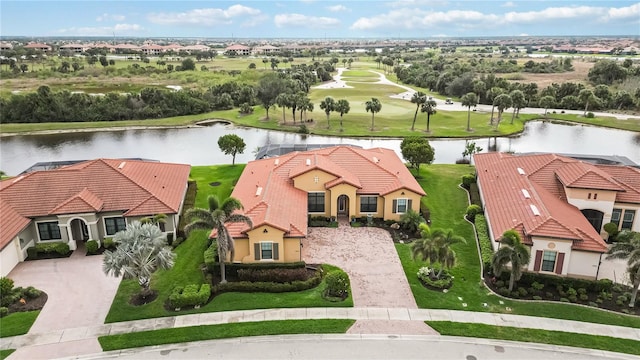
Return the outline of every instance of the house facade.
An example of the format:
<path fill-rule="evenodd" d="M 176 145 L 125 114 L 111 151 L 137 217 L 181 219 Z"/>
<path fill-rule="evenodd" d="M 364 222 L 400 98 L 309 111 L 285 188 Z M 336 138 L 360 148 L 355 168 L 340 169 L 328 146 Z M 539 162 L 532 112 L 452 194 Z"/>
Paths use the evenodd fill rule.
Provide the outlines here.
<path fill-rule="evenodd" d="M 262 261 L 291 262 L 301 260 L 300 248 L 301 240 L 306 237 L 309 217 L 319 216 L 334 218 L 346 218 L 368 216 L 390 220 L 399 220 L 401 215 L 409 210 L 420 211 L 420 198 L 426 194 L 393 150 L 380 148 L 363 149 L 346 146 L 337 146 L 315 150 L 291 153 L 275 157 L 248 162 L 231 195 L 241 201 L 245 209 L 239 212 L 251 218 L 254 226 L 251 230 L 244 224 L 229 224 L 229 231 L 235 239 L 235 258 L 230 260 L 243 263 Z"/>
<path fill-rule="evenodd" d="M 167 215 L 166 222 L 160 226 L 164 233 L 175 234 L 186 191 L 190 165 L 133 160 L 96 159 L 52 170 L 33 172 L 0 182 L 0 225 L 2 229 L 0 236 L 0 252 L 1 276 L 6 276 L 18 262 L 24 261 L 27 255 L 27 249 L 37 243 L 60 241 L 68 243 L 70 249 L 75 250 L 80 242 L 95 240 L 100 243 L 125 228 L 132 221 L 159 214 Z"/>
<path fill-rule="evenodd" d="M 474 155 L 478 183 L 494 251 L 500 247 L 499 239 L 504 231 L 513 229 L 519 232 L 525 244 L 529 246 L 532 260 L 528 266 L 528 271 L 580 278 L 597 279 L 602 256 L 608 249 L 605 240 L 607 234 L 603 228 L 605 223 L 614 222 L 620 230 L 625 229 L 640 231 L 640 223 L 636 215 L 640 210 L 640 170 L 631 166 L 593 164 L 553 154 L 515 155 L 500 153 L 489 153 Z"/>

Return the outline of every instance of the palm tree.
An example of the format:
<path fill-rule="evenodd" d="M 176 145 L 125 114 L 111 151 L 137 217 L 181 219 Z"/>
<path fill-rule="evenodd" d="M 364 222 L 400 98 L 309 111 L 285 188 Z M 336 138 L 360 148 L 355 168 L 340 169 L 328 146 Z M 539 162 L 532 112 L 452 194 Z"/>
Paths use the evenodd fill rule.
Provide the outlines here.
<path fill-rule="evenodd" d="M 421 106 L 426 102 L 427 98 L 426 99 L 426 94 L 420 91 L 413 93 L 412 97 L 410 101 L 415 104 L 416 104 L 416 108 L 412 125 L 411 130 L 414 131 L 415 123 L 417 118 L 418 110 L 419 112 Z"/>
<path fill-rule="evenodd" d="M 585 108 L 582 116 L 586 116 L 590 103 L 595 103 L 599 100 L 598 99 L 594 94 L 592 90 L 588 89 L 584 89 L 580 91 L 578 96 L 580 100 L 581 101 L 585 104 Z"/>
<path fill-rule="evenodd" d="M 436 108 L 437 104 L 435 100 L 428 100 L 426 101 L 421 106 L 421 112 L 423 112 L 427 113 L 427 127 L 426 131 L 430 133 L 430 116 L 436 114 Z"/>
<path fill-rule="evenodd" d="M 411 246 L 413 259 L 419 259 L 422 261 L 428 261 L 429 265 L 437 263 L 440 264 L 440 269 L 436 276 L 439 280 L 445 268 L 449 269 L 455 266 L 456 256 L 455 251 L 450 247 L 457 243 L 466 243 L 464 238 L 454 234 L 453 230 L 448 229 L 446 230 L 439 229 L 431 230 L 427 224 L 422 223 L 418 226 L 421 234 L 421 239 L 415 241 Z"/>
<path fill-rule="evenodd" d="M 512 125 L 515 117 L 519 117 L 519 112 L 521 108 L 525 107 L 526 103 L 525 93 L 520 90 L 513 90 L 510 94 L 510 96 L 512 100 L 513 108 L 514 108 L 511 120 Z"/>
<path fill-rule="evenodd" d="M 492 109 L 491 113 L 490 124 L 493 125 L 493 118 L 495 106 L 495 98 L 500 95 L 504 93 L 504 89 L 498 87 L 494 87 L 489 90 L 489 96 L 491 96 L 492 100 Z"/>
<path fill-rule="evenodd" d="M 342 133 L 343 129 L 343 115 L 348 113 L 350 110 L 350 105 L 347 99 L 342 99 L 337 101 L 334 107 L 334 110 L 340 113 L 340 130 Z"/>
<path fill-rule="evenodd" d="M 498 277 L 504 270 L 507 264 L 511 263 L 511 272 L 509 284 L 509 291 L 512 291 L 514 286 L 515 281 L 519 280 L 522 274 L 522 267 L 527 265 L 530 260 L 530 255 L 526 245 L 522 244 L 519 233 L 514 230 L 506 230 L 503 234 L 500 240 L 500 247 L 494 255 L 492 262 L 493 271 Z"/>
<path fill-rule="evenodd" d="M 276 97 L 275 101 L 278 106 L 282 108 L 283 116 L 283 123 L 286 124 L 286 120 L 285 111 L 290 105 L 292 98 L 291 100 L 291 95 L 287 93 L 281 93 Z"/>
<path fill-rule="evenodd" d="M 163 213 L 160 213 L 155 215 L 142 218 L 143 219 L 140 219 L 141 224 L 150 223 L 157 226 L 162 230 L 164 226 L 160 224 L 166 224 L 167 215 Z"/>
<path fill-rule="evenodd" d="M 543 96 L 539 101 L 539 106 L 545 107 L 544 108 L 544 115 L 546 118 L 548 108 L 553 107 L 555 104 L 555 98 L 552 96 L 546 95 L 548 96 Z"/>
<path fill-rule="evenodd" d="M 374 119 L 375 113 L 380 112 L 382 107 L 382 105 L 378 99 L 376 98 L 371 98 L 371 100 L 367 101 L 366 100 L 365 107 L 366 112 L 371 112 L 372 114 L 372 118 L 371 129 L 369 130 L 373 131 L 374 129 Z"/>
<path fill-rule="evenodd" d="M 502 115 L 504 111 L 512 106 L 512 101 L 511 97 L 507 94 L 501 94 L 496 97 L 493 102 L 494 106 L 498 108 L 498 120 L 496 124 L 496 129 L 497 129 L 501 121 Z"/>
<path fill-rule="evenodd" d="M 150 284 L 152 274 L 159 269 L 170 269 L 174 263 L 175 254 L 167 247 L 166 237 L 156 225 L 150 223 L 142 224 L 138 220 L 127 225 L 126 229 L 117 233 L 113 239 L 117 246 L 113 251 L 108 250 L 104 252 L 103 270 L 106 275 L 112 275 L 116 277 L 123 275 L 124 279 L 137 279 L 142 289 L 140 294 L 144 297 L 151 295 Z"/>
<path fill-rule="evenodd" d="M 328 128 L 330 128 L 330 113 L 335 110 L 335 100 L 331 97 L 326 97 L 325 99 L 321 101 L 320 106 L 321 110 L 322 108 L 327 116 Z"/>
<path fill-rule="evenodd" d="M 252 228 L 253 224 L 250 218 L 241 214 L 235 214 L 232 212 L 243 208 L 241 203 L 237 198 L 230 197 L 225 200 L 218 206 L 218 199 L 212 195 L 208 197 L 209 209 L 195 208 L 189 209 L 185 215 L 192 220 L 184 229 L 187 235 L 193 230 L 198 229 L 215 229 L 217 233 L 217 244 L 221 273 L 221 283 L 226 283 L 225 262 L 229 253 L 230 258 L 233 262 L 235 252 L 234 240 L 226 227 L 226 223 L 233 223 L 244 222 Z"/>
<path fill-rule="evenodd" d="M 468 109 L 467 131 L 471 132 L 470 123 L 470 109 L 471 107 L 475 107 L 478 103 L 478 97 L 475 93 L 471 92 L 465 94 L 461 99 L 462 106 L 464 106 L 468 107 Z"/>
<path fill-rule="evenodd" d="M 625 230 L 616 235 L 616 243 L 613 244 L 607 253 L 607 259 L 611 258 L 618 259 L 627 259 L 628 270 L 633 284 L 633 290 L 630 302 L 628 307 L 634 307 L 636 302 L 638 292 L 640 285 L 640 232 Z"/>

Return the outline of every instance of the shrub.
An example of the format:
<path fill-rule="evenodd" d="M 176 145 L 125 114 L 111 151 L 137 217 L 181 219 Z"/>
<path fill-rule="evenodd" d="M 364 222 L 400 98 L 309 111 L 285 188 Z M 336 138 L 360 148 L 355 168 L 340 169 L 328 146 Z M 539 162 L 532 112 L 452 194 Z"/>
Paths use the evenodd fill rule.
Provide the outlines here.
<path fill-rule="evenodd" d="M 577 294 L 582 295 L 583 295 L 587 294 L 587 292 L 586 288 L 578 288 L 577 290 Z"/>
<path fill-rule="evenodd" d="M 27 248 L 27 257 L 30 259 L 37 259 L 38 257 L 38 249 L 34 246 Z"/>
<path fill-rule="evenodd" d="M 575 295 L 569 295 L 568 298 L 572 303 L 577 301 L 577 296 Z"/>
<path fill-rule="evenodd" d="M 616 235 L 619 233 L 617 224 L 610 222 L 605 224 L 604 223 L 603 229 L 607 232 L 608 236 L 608 241 L 612 241 L 614 240 Z"/>
<path fill-rule="evenodd" d="M 211 288 L 209 284 L 204 284 L 198 285 L 192 284 L 194 285 L 188 285 L 184 288 L 180 286 L 175 288 L 169 297 L 170 305 L 174 308 L 180 308 L 188 306 L 199 306 L 205 304 L 211 295 Z"/>
<path fill-rule="evenodd" d="M 497 289 L 498 294 L 499 294 L 503 296 L 507 296 L 510 295 L 510 292 L 508 288 L 504 287 L 501 287 Z"/>
<path fill-rule="evenodd" d="M 247 114 L 252 114 L 254 110 L 253 111 L 253 107 L 248 103 L 246 102 L 242 104 L 241 104 L 239 112 L 242 114 L 246 115 Z"/>
<path fill-rule="evenodd" d="M 548 299 L 552 299 L 554 298 L 554 294 L 550 292 L 546 292 L 546 294 L 545 294 Z"/>
<path fill-rule="evenodd" d="M 505 282 L 501 280 L 498 280 L 495 285 L 496 285 L 497 288 L 500 288 L 505 286 Z"/>
<path fill-rule="evenodd" d="M 598 304 L 602 304 L 603 303 L 603 299 L 599 297 L 596 299 L 596 303 Z"/>
<path fill-rule="evenodd" d="M 257 282 L 246 282 L 248 281 L 230 282 L 216 285 L 213 289 L 213 293 L 232 292 L 254 292 L 277 293 L 301 291 L 313 288 L 319 285 L 322 280 L 322 275 L 319 270 L 314 276 L 305 281 L 294 281 L 290 283 Z"/>
<path fill-rule="evenodd" d="M 595 302 L 589 302 L 588 304 L 589 306 L 598 308 L 599 307 L 599 303 Z"/>
<path fill-rule="evenodd" d="M 466 218 L 470 221 L 474 221 L 476 216 L 476 215 L 481 214 L 483 213 L 482 209 L 479 205 L 472 204 L 467 207 L 466 214 Z"/>
<path fill-rule="evenodd" d="M 522 297 L 524 297 L 528 295 L 528 291 L 523 287 L 518 287 L 517 292 L 518 290 L 518 294 Z"/>
<path fill-rule="evenodd" d="M 63 256 L 68 255 L 71 251 L 68 244 L 63 242 L 48 242 L 46 243 L 39 243 L 34 246 L 27 249 L 28 254 L 29 258 L 36 259 L 38 258 L 40 254 L 57 254 Z"/>
<path fill-rule="evenodd" d="M 14 282 L 11 278 L 5 277 L 0 277 L 0 297 L 4 297 L 6 295 L 11 294 L 14 287 Z"/>
<path fill-rule="evenodd" d="M 574 288 L 570 287 L 566 292 L 567 295 L 570 296 L 576 296 L 577 294 L 577 292 Z"/>
<path fill-rule="evenodd" d="M 570 302 L 569 299 L 568 299 L 564 297 L 560 298 L 560 301 L 563 302 L 568 302 L 566 303 Z"/>
<path fill-rule="evenodd" d="M 103 247 L 108 250 L 112 250 L 115 249 L 115 243 L 112 238 L 108 237 L 103 239 Z"/>
<path fill-rule="evenodd" d="M 537 282 L 533 282 L 531 285 L 532 288 L 538 291 L 543 290 L 544 286 L 544 284 Z"/>
<path fill-rule="evenodd" d="M 489 239 L 488 229 L 485 216 L 478 213 L 475 217 L 474 225 L 475 224 L 477 234 L 481 252 L 481 256 L 483 264 L 484 271 L 487 272 L 491 271 L 492 260 L 494 253 L 490 238 Z"/>
<path fill-rule="evenodd" d="M 303 134 L 309 134 L 310 132 L 306 125 L 304 124 L 303 124 L 299 127 L 298 132 L 298 133 Z"/>
<path fill-rule="evenodd" d="M 534 301 L 535 300 L 542 300 L 542 297 L 540 296 L 536 295 L 532 297 Z"/>
<path fill-rule="evenodd" d="M 593 112 L 589 112 L 586 114 L 586 118 L 594 118 L 595 116 Z"/>
<path fill-rule="evenodd" d="M 204 262 L 205 266 L 210 273 L 211 273 L 215 272 L 217 265 L 218 259 L 218 255 L 217 242 L 213 241 L 209 247 L 205 250 L 203 254 L 204 258 Z"/>
<path fill-rule="evenodd" d="M 579 297 L 580 300 L 582 301 L 586 301 L 590 298 L 589 297 L 587 294 L 580 294 Z"/>
<path fill-rule="evenodd" d="M 278 268 L 285 269 L 306 268 L 306 263 L 302 261 L 301 262 L 285 263 L 270 262 L 258 263 L 249 263 L 245 264 L 237 263 L 226 263 L 226 268 L 227 276 L 232 278 L 238 276 L 238 271 L 241 269 L 274 269 Z M 220 269 L 219 266 L 214 266 L 212 270 L 212 274 L 219 274 Z M 217 257 L 214 258 L 217 260 Z"/>
<path fill-rule="evenodd" d="M 97 253 L 99 246 L 98 247 L 98 242 L 95 240 L 90 240 L 85 243 L 87 254 L 88 255 L 92 255 Z"/>
<path fill-rule="evenodd" d="M 24 288 L 23 294 L 28 298 L 32 299 L 36 298 L 40 296 L 42 292 L 32 286 L 30 286 L 25 289 Z"/>
<path fill-rule="evenodd" d="M 458 158 L 457 160 L 456 158 L 455 164 L 470 164 L 470 160 L 467 158 Z"/>
<path fill-rule="evenodd" d="M 237 273 L 239 281 L 263 282 L 289 283 L 295 281 L 305 281 L 308 277 L 308 271 L 304 268 L 287 269 L 279 268 L 273 269 L 239 269 Z"/>
<path fill-rule="evenodd" d="M 406 213 L 402 214 L 399 221 L 403 230 L 410 234 L 414 234 L 418 233 L 418 228 L 420 224 L 426 222 L 419 213 L 411 209 L 409 209 Z"/>
<path fill-rule="evenodd" d="M 476 182 L 476 179 L 474 175 L 472 174 L 462 175 L 462 186 L 467 189 L 470 189 L 471 184 Z"/>
<path fill-rule="evenodd" d="M 469 195 L 471 204 L 474 204 L 479 206 L 482 207 L 482 201 L 479 193 L 479 189 L 477 183 L 475 182 L 470 184 Z"/>
<path fill-rule="evenodd" d="M 3 306 L 1 307 L 0 308 L 0 318 L 5 316 L 8 315 L 8 308 Z"/>
<path fill-rule="evenodd" d="M 324 292 L 324 296 L 333 297 L 338 297 L 345 298 L 348 294 L 350 288 L 350 284 L 348 275 L 344 271 L 340 270 L 334 270 L 326 275 L 325 279 L 326 287 Z"/>

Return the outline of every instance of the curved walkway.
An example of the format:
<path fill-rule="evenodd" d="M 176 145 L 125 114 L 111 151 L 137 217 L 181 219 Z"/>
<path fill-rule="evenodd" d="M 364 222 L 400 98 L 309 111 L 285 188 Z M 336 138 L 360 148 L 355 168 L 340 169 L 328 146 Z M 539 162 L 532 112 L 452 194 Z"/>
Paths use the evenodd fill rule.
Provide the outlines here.
<path fill-rule="evenodd" d="M 46 345 L 59 344 L 66 348 L 74 342 L 86 340 L 95 340 L 98 336 L 121 334 L 141 331 L 204 325 L 276 320 L 329 319 L 414 321 L 444 321 L 478 323 L 493 325 L 569 332 L 636 340 L 640 339 L 640 328 L 632 328 L 575 321 L 507 314 L 487 313 L 447 310 L 392 308 L 293 308 L 289 309 L 270 309 L 235 311 L 196 314 L 130 321 L 86 327 L 57 330 L 44 333 L 37 333 L 7 338 L 3 338 L 0 348 L 4 349 L 32 347 L 29 352 L 29 358 L 52 358 L 56 356 Z M 62 353 L 58 356 L 69 356 L 73 354 Z M 83 355 L 76 352 L 74 355 Z"/>

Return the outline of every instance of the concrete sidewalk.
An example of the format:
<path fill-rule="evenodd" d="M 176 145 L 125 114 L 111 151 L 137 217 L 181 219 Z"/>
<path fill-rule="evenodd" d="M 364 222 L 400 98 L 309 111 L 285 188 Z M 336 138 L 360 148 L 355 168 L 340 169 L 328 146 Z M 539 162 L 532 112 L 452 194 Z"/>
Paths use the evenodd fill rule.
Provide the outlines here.
<path fill-rule="evenodd" d="M 640 329 L 567 320 L 518 315 L 445 310 L 389 308 L 293 308 L 289 309 L 268 309 L 206 313 L 122 322 L 96 326 L 72 328 L 41 333 L 30 334 L 2 339 L 1 349 L 13 349 L 50 344 L 58 344 L 86 340 L 95 340 L 98 336 L 121 334 L 141 331 L 192 326 L 243 322 L 278 320 L 329 319 L 377 320 L 410 321 L 445 321 L 479 323 L 492 325 L 560 331 L 613 337 L 636 340 L 640 340 Z"/>

